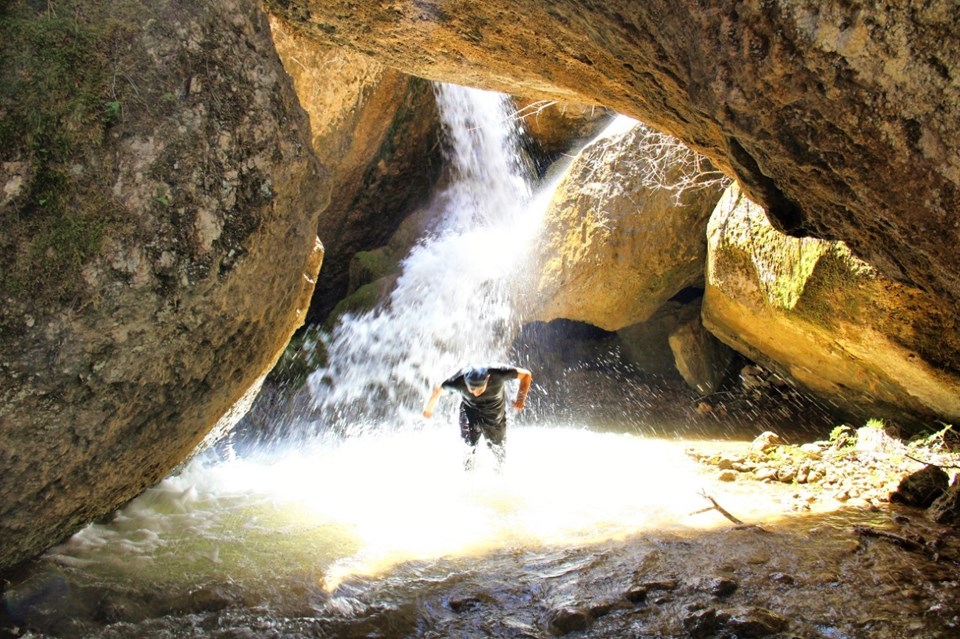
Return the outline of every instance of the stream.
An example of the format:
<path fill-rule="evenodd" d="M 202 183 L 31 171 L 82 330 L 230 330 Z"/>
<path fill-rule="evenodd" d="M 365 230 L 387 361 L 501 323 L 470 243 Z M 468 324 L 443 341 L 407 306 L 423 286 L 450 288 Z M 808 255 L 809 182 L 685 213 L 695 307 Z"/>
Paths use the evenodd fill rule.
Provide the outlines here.
<path fill-rule="evenodd" d="M 93 524 L 9 578 L 0 636 L 80 638 L 253 637 L 628 637 L 957 637 L 958 568 L 915 555 L 882 541 L 858 541 L 853 525 L 892 526 L 893 511 L 845 510 L 796 513 L 790 484 L 725 483 L 683 453 L 688 445 L 734 450 L 745 442 L 673 440 L 555 425 L 520 425 L 510 432 L 507 466 L 498 474 L 486 450 L 476 471 L 463 472 L 457 429 L 448 423 L 411 431 L 368 435 L 241 458 L 222 446 L 193 461 L 188 468 L 141 495 L 104 522 Z M 760 527 L 739 528 L 711 506 L 706 494 L 743 521 Z"/>

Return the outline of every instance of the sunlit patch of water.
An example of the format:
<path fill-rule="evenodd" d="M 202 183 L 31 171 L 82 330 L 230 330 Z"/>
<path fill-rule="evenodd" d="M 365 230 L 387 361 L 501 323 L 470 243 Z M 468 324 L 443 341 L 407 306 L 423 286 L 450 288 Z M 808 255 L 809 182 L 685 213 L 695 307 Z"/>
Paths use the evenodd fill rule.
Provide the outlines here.
<path fill-rule="evenodd" d="M 475 471 L 463 470 L 464 448 L 453 425 L 440 423 L 410 431 L 374 433 L 342 440 L 329 438 L 298 449 L 224 461 L 201 459 L 122 508 L 110 522 L 92 525 L 49 553 L 50 560 L 85 573 L 142 587 L 220 579 L 257 589 L 266 581 L 303 580 L 330 590 L 350 574 L 375 574 L 401 562 L 480 554 L 493 549 L 535 545 L 572 545 L 619 538 L 647 530 L 701 530 L 731 523 L 715 512 L 698 512 L 709 504 L 700 493 L 710 494 L 743 519 L 758 522 L 789 513 L 786 505 L 774 499 L 761 500 L 728 484 L 720 485 L 683 453 L 683 442 L 565 427 L 529 426 L 510 430 L 507 463 L 499 473 L 485 450 Z"/>

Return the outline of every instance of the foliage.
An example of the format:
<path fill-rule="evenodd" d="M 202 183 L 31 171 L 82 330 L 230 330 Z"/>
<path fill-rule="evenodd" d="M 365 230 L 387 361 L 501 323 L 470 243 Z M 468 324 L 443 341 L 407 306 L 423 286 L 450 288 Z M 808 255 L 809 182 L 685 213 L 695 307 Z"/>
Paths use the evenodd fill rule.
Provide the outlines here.
<path fill-rule="evenodd" d="M 843 424 L 832 429 L 828 440 L 832 447 L 838 449 L 851 446 L 855 443 L 856 438 L 856 434 L 849 425 Z"/>
<path fill-rule="evenodd" d="M 934 432 L 927 434 L 922 434 L 914 439 L 910 444 L 911 448 L 919 448 L 939 452 L 951 452 L 960 449 L 960 432 L 954 429 L 953 425 L 941 423 L 942 428 Z"/>

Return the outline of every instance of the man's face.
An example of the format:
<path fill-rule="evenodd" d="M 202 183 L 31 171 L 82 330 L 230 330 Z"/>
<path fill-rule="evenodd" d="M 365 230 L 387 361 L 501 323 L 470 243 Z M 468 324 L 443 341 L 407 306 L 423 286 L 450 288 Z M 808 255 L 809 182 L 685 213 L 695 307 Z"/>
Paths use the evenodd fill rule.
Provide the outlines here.
<path fill-rule="evenodd" d="M 478 397 L 483 394 L 487 387 L 487 382 L 483 382 L 481 386 L 474 388 L 468 387 L 467 391 L 473 395 L 473 396 Z"/>

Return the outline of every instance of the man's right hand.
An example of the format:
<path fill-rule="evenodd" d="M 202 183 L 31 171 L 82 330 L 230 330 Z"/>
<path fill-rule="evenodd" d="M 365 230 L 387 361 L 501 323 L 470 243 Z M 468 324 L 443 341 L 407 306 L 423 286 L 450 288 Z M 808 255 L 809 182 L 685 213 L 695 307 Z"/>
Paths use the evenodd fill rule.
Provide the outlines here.
<path fill-rule="evenodd" d="M 432 418 L 433 412 L 430 410 L 424 410 L 423 413 L 423 417 L 428 418 Z"/>

